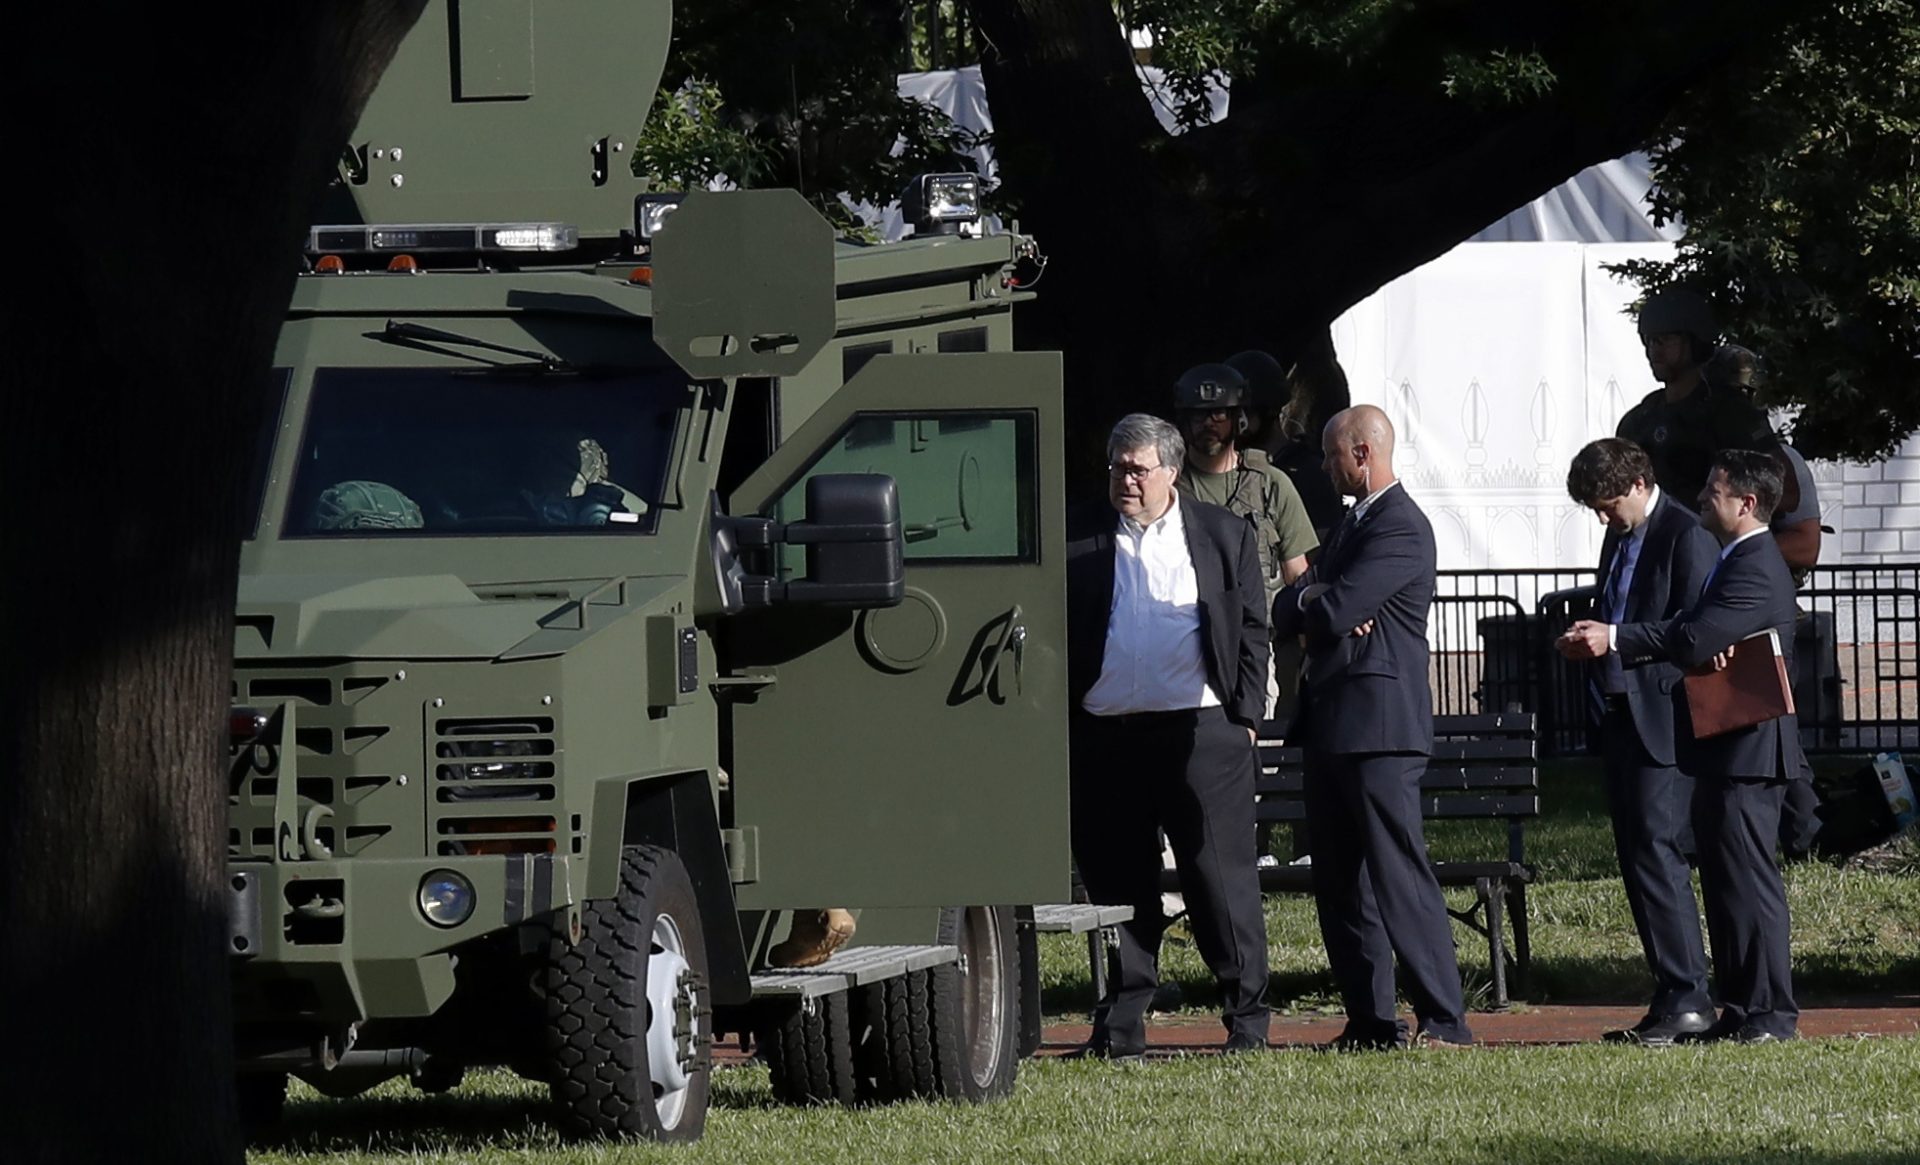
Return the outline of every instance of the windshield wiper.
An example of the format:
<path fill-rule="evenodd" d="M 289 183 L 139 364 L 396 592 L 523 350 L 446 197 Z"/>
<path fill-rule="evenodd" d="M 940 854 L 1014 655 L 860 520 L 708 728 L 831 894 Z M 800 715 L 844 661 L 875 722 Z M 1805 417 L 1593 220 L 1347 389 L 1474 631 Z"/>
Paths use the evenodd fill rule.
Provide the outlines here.
<path fill-rule="evenodd" d="M 522 357 L 525 363 L 506 364 L 489 362 L 488 373 L 522 373 L 532 371 L 567 374 L 580 371 L 567 361 L 543 352 L 516 348 L 419 324 L 389 319 L 376 338 L 410 347 L 433 345 L 458 345 Z"/>

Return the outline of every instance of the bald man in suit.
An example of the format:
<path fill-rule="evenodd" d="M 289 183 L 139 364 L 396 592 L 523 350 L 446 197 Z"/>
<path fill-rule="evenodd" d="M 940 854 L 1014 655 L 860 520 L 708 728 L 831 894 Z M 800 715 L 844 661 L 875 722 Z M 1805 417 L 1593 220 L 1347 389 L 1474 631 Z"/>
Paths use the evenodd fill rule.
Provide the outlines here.
<path fill-rule="evenodd" d="M 1426 852 L 1418 790 L 1434 743 L 1426 626 L 1435 586 L 1436 548 L 1431 525 L 1393 473 L 1394 428 L 1381 409 L 1362 405 L 1335 414 L 1323 433 L 1324 467 L 1334 486 L 1357 502 L 1331 533 L 1315 567 L 1276 597 L 1272 618 L 1276 633 L 1305 636 L 1308 666 L 1290 742 L 1305 746 L 1306 816 L 1313 840 L 1313 882 L 1321 930 L 1349 1019 L 1334 1048 L 1356 1050 L 1406 1046 L 1409 1034 L 1396 1012 L 1396 959 L 1419 1024 L 1413 1042 L 1430 1046 L 1460 1046 L 1472 1043 L 1448 915 Z"/>

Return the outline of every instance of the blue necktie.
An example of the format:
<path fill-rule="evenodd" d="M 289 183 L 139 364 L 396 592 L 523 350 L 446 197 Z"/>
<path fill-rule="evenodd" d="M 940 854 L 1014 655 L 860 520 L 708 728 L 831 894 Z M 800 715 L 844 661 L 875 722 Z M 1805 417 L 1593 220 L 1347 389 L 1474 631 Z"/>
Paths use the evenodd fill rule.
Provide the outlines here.
<path fill-rule="evenodd" d="M 1615 550 L 1601 597 L 1603 623 L 1614 624 L 1623 622 L 1626 614 L 1627 564 L 1629 555 L 1639 548 L 1631 534 L 1621 539 Z M 1622 694 L 1626 691 L 1625 676 L 1618 652 L 1610 652 L 1599 661 L 1601 665 L 1595 683 L 1595 695 L 1601 697 L 1610 694 Z M 1599 701 L 1604 712 L 1604 697 Z"/>

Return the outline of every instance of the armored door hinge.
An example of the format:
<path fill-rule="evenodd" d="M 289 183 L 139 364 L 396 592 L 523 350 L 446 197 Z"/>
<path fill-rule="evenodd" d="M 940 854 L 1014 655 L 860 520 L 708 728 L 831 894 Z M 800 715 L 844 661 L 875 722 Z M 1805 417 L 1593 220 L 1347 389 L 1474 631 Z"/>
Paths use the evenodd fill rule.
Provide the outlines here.
<path fill-rule="evenodd" d="M 735 885 L 756 882 L 758 877 L 757 826 L 721 830 L 730 880 Z"/>

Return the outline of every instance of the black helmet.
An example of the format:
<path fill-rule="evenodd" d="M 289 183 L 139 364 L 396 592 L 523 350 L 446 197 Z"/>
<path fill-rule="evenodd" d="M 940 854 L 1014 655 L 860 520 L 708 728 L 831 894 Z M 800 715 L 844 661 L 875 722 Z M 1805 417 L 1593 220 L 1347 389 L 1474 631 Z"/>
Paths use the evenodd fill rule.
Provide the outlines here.
<path fill-rule="evenodd" d="M 1766 382 L 1765 361 L 1757 354 L 1739 345 L 1725 345 L 1717 348 L 1708 364 L 1707 375 L 1710 382 L 1716 385 L 1736 386 L 1749 391 L 1761 388 Z"/>
<path fill-rule="evenodd" d="M 1711 310 L 1705 299 L 1689 289 L 1675 286 L 1660 291 L 1647 298 L 1639 313 L 1638 330 L 1642 338 L 1665 334 L 1684 334 L 1692 336 L 1700 346 L 1712 346 L 1718 331 Z"/>
<path fill-rule="evenodd" d="M 1285 404 L 1290 394 L 1287 372 L 1275 358 L 1265 351 L 1247 350 L 1228 358 L 1226 364 L 1240 373 L 1250 388 L 1251 407 L 1260 412 L 1277 411 Z"/>
<path fill-rule="evenodd" d="M 1194 366 L 1180 377 L 1174 388 L 1174 406 L 1176 410 L 1210 410 L 1236 408 L 1244 410 L 1249 407 L 1251 394 L 1246 379 L 1232 366 L 1222 363 L 1207 363 Z"/>

